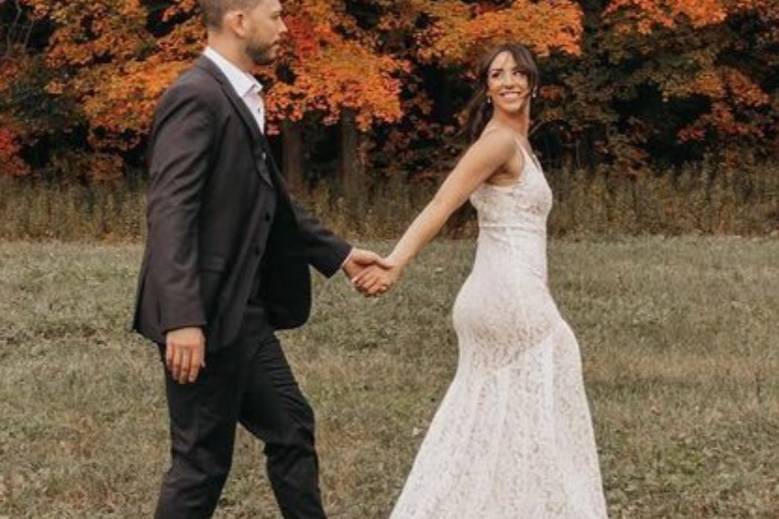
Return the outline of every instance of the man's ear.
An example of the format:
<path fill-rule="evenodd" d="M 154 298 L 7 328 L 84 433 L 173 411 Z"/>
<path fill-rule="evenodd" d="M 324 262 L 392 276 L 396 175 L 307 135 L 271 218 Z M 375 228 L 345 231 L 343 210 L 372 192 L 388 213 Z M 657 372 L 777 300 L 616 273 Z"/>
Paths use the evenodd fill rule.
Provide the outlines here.
<path fill-rule="evenodd" d="M 231 10 L 226 12 L 223 19 L 223 29 L 228 31 L 240 37 L 245 37 L 247 33 L 246 28 L 246 17 L 244 12 L 240 10 Z"/>

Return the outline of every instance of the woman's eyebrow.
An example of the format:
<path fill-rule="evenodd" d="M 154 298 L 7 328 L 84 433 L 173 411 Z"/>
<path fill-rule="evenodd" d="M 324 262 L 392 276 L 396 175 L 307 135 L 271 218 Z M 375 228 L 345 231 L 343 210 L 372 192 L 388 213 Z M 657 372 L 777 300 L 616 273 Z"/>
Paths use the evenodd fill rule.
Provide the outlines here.
<path fill-rule="evenodd" d="M 518 71 L 524 73 L 526 73 L 524 69 L 520 66 L 516 66 L 512 68 L 512 72 Z M 503 70 L 502 68 L 494 68 L 489 70 L 489 73 L 500 72 L 504 71 Z"/>

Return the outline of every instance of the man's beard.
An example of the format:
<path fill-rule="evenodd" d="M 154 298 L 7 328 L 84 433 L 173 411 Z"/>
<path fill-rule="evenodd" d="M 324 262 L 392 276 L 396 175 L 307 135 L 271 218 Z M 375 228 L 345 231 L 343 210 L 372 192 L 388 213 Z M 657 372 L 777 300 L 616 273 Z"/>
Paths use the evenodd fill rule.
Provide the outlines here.
<path fill-rule="evenodd" d="M 260 66 L 268 65 L 274 62 L 274 57 L 272 53 L 273 45 L 259 45 L 249 44 L 246 49 L 246 52 L 254 64 Z"/>

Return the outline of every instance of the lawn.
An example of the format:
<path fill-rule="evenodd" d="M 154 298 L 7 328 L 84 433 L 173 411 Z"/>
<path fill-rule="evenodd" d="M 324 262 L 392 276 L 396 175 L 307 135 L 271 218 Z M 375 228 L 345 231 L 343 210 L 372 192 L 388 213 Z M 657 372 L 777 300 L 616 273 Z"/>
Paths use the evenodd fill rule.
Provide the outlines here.
<path fill-rule="evenodd" d="M 653 237 L 587 241 L 552 241 L 549 252 L 551 286 L 560 307 L 579 338 L 611 518 L 779 518 L 779 342 L 776 337 L 779 314 L 779 239 L 726 237 Z M 3 242 L 0 253 L 0 518 L 150 517 L 169 455 L 161 365 L 151 347 L 127 331 L 141 249 L 136 245 L 112 245 Z M 432 415 L 455 369 L 457 351 L 449 316 L 454 296 L 469 270 L 474 244 L 466 241 L 438 241 L 426 250 L 396 290 L 379 300 L 364 300 L 342 278 L 315 281 L 315 311 L 307 327 L 281 335 L 291 362 L 317 413 L 323 492 L 330 517 L 346 519 L 384 518 L 388 515 Z M 233 470 L 220 503 L 218 518 L 278 518 L 265 473 L 261 444 L 240 430 Z M 386 252 L 390 243 L 367 244 Z"/>

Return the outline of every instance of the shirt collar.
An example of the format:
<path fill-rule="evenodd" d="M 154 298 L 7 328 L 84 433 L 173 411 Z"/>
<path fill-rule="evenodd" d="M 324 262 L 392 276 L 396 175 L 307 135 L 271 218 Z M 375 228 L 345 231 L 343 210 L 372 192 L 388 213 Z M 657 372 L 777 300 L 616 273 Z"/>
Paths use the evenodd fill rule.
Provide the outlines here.
<path fill-rule="evenodd" d="M 245 72 L 224 57 L 217 51 L 210 47 L 206 47 L 203 54 L 213 62 L 222 72 L 227 78 L 233 88 L 240 97 L 244 97 L 251 92 L 256 89 L 257 93 L 261 93 L 263 88 L 253 75 Z"/>

